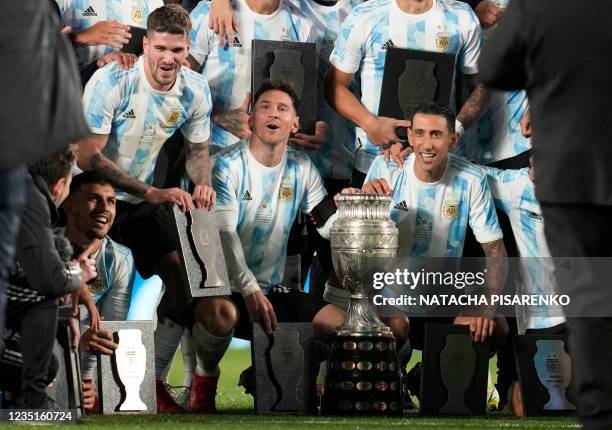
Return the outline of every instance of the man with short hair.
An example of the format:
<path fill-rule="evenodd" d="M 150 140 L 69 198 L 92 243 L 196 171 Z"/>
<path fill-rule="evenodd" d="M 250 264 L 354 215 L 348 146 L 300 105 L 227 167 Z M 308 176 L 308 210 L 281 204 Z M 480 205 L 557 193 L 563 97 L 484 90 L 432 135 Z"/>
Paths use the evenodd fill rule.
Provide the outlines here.
<path fill-rule="evenodd" d="M 334 203 L 327 197 L 319 174 L 307 155 L 288 146 L 289 135 L 298 129 L 299 121 L 296 111 L 297 95 L 288 83 L 266 81 L 255 95 L 253 110 L 249 119 L 249 125 L 253 131 L 251 137 L 218 153 L 213 172 L 213 182 L 218 198 L 216 213 L 232 290 L 232 298 L 222 297 L 204 298 L 198 302 L 193 334 L 197 347 L 197 365 L 192 390 L 192 409 L 203 411 L 214 410 L 214 395 L 219 373 L 218 364 L 225 352 L 235 331 L 237 337 L 250 339 L 252 335 L 249 321 L 260 323 L 269 335 L 276 329 L 278 321 L 312 322 L 317 336 L 328 336 L 345 320 L 344 312 L 312 295 L 280 285 L 283 279 L 285 254 L 291 226 L 299 209 L 316 222 L 323 235 L 332 226 L 327 222 L 336 209 Z"/>
<path fill-rule="evenodd" d="M 399 231 L 399 257 L 461 257 L 466 229 L 469 224 L 487 256 L 499 266 L 499 260 L 507 255 L 487 181 L 487 176 L 483 169 L 448 152 L 457 142 L 458 136 L 454 129 L 455 116 L 448 107 L 432 102 L 416 109 L 408 135 L 414 151 L 405 161 L 402 168 L 393 161 L 387 163 L 382 155 L 375 159 L 368 173 L 363 191 L 392 196 L 391 217 L 397 224 Z M 450 321 L 456 324 L 469 326 L 474 342 L 492 340 L 492 351 L 501 347 L 508 331 L 504 319 L 486 309 L 478 316 L 460 314 Z M 489 292 L 501 292 L 505 277 L 505 270 L 498 267 L 492 268 L 487 261 L 486 283 Z M 423 342 L 423 324 L 428 322 L 427 318 L 410 318 L 410 337 L 417 346 Z"/>
<path fill-rule="evenodd" d="M 65 234 L 79 255 L 85 249 L 95 261 L 98 275 L 94 282 L 87 285 L 101 316 L 106 320 L 114 321 L 126 320 L 130 304 L 135 272 L 134 262 L 132 254 L 128 248 L 112 240 L 108 235 L 115 218 L 116 210 L 116 200 L 114 188 L 105 178 L 95 171 L 88 171 L 73 177 L 70 194 L 62 207 L 66 217 Z M 95 367 L 95 355 L 83 361 L 82 371 L 84 379 L 92 379 L 92 372 Z M 88 319 L 88 313 L 82 309 L 81 320 Z"/>
<path fill-rule="evenodd" d="M 190 324 L 191 316 L 188 307 L 187 289 L 181 276 L 180 261 L 168 211 L 164 204 L 176 204 L 184 211 L 190 210 L 194 201 L 196 208 L 212 208 L 216 197 L 210 183 L 210 168 L 208 151 L 209 121 L 211 106 L 210 92 L 206 80 L 199 74 L 182 66 L 188 54 L 191 23 L 188 13 L 178 5 L 167 5 L 152 11 L 147 21 L 147 35 L 143 41 L 144 54 L 133 69 L 123 70 L 115 64 L 110 64 L 96 72 L 85 88 L 84 101 L 86 116 L 94 134 L 83 141 L 79 148 L 79 166 L 85 170 L 96 170 L 117 189 L 117 215 L 110 236 L 131 249 L 139 273 L 146 278 L 158 273 L 167 289 L 158 308 L 159 322 L 155 338 L 171 320 L 184 327 Z M 192 195 L 179 188 L 158 188 L 151 185 L 155 161 L 164 142 L 179 128 L 185 140 L 187 173 L 195 186 Z M 168 396 L 160 381 L 158 387 L 158 404 L 166 411 L 182 411 Z"/>
<path fill-rule="evenodd" d="M 58 298 L 78 290 L 80 284 L 96 277 L 95 265 L 91 259 L 82 259 L 80 266 L 72 258 L 72 251 L 64 238 L 54 236 L 53 225 L 58 219 L 57 208 L 67 196 L 72 176 L 71 172 L 75 158 L 72 147 L 65 147 L 31 165 L 26 183 L 27 199 L 17 242 L 15 263 L 9 278 L 7 316 L 7 331 L 20 333 L 21 340 L 21 384 L 17 406 L 23 409 L 43 409 L 54 408 L 54 401 L 47 396 L 45 389 L 54 376 L 49 374 L 58 321 Z"/>
<path fill-rule="evenodd" d="M 332 68 L 328 74 L 327 91 L 328 102 L 343 116 L 357 125 L 355 170 L 353 176 L 353 186 L 361 186 L 369 167 L 382 146 L 394 144 L 392 148 L 398 163 L 402 164 L 402 158 L 399 154 L 401 147 L 396 131 L 396 127 L 408 127 L 408 119 L 387 118 L 378 116 L 379 105 L 387 47 L 393 47 L 450 53 L 456 56 L 457 67 L 466 77 L 469 96 L 462 106 L 457 116 L 456 123 L 457 132 L 461 135 L 463 127 L 468 128 L 479 116 L 487 101 L 487 94 L 483 86 L 478 83 L 477 62 L 480 51 L 481 37 L 480 25 L 475 15 L 467 4 L 449 0 L 377 0 L 366 2 L 356 7 L 343 23 L 342 30 L 330 58 Z M 361 100 L 357 98 L 347 89 L 356 73 L 361 80 Z"/>

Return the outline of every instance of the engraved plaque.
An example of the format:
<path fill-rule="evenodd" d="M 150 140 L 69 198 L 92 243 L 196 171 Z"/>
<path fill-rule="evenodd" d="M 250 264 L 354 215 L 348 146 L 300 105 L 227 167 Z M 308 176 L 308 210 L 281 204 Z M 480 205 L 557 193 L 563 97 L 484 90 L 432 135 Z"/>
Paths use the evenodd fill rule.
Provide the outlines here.
<path fill-rule="evenodd" d="M 577 408 L 569 395 L 569 387 L 571 383 L 571 358 L 566 348 L 567 342 L 567 337 L 563 335 L 533 335 L 516 336 L 515 340 L 517 360 L 525 416 L 552 415 L 559 415 L 570 414 Z"/>
<path fill-rule="evenodd" d="M 292 83 L 299 100 L 298 114 L 300 118 L 299 133 L 314 134 L 315 130 L 317 99 L 317 65 L 318 61 L 315 43 L 262 40 L 253 40 L 252 45 L 251 92 L 253 97 L 263 82 L 268 79 L 283 79 Z"/>
<path fill-rule="evenodd" d="M 138 413 L 143 414 L 156 414 L 156 408 L 154 350 L 154 321 L 101 321 L 101 327 L 111 332 L 113 336 L 113 341 L 119 345 L 112 356 L 98 354 L 98 392 L 102 414 Z"/>
<path fill-rule="evenodd" d="M 230 295 L 228 275 L 214 211 L 193 208 L 190 212 L 182 213 L 177 205 L 173 205 L 172 213 L 180 246 L 179 251 L 183 262 L 182 273 L 189 286 L 191 298 L 200 297 Z"/>
<path fill-rule="evenodd" d="M 311 360 L 311 353 L 313 337 L 312 323 L 279 323 L 277 330 L 269 337 L 257 322 L 253 327 L 252 357 L 256 380 L 255 399 L 255 413 L 260 414 L 298 414 L 315 413 L 315 377 L 317 368 Z"/>
<path fill-rule="evenodd" d="M 425 342 L 423 354 L 423 369 L 421 384 L 420 413 L 428 415 L 437 414 L 468 415 L 483 415 L 486 410 L 487 380 L 488 376 L 489 348 L 488 343 L 474 343 L 470 336 L 468 327 L 449 324 L 426 324 L 425 333 Z"/>

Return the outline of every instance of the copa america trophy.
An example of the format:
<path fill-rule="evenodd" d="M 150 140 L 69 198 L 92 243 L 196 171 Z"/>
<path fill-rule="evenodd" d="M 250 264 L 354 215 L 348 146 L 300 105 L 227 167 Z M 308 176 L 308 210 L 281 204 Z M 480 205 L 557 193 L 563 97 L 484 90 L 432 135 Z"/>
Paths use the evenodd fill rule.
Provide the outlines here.
<path fill-rule="evenodd" d="M 338 217 L 331 230 L 331 248 L 334 268 L 343 288 L 351 293 L 345 324 L 339 327 L 331 345 L 323 407 L 324 413 L 388 415 L 402 413 L 401 400 L 400 371 L 397 359 L 395 339 L 390 329 L 379 318 L 371 299 L 373 289 L 371 283 L 365 281 L 372 272 L 384 271 L 387 262 L 395 257 L 398 249 L 398 230 L 389 215 L 390 197 L 371 194 L 350 194 L 338 196 Z"/>

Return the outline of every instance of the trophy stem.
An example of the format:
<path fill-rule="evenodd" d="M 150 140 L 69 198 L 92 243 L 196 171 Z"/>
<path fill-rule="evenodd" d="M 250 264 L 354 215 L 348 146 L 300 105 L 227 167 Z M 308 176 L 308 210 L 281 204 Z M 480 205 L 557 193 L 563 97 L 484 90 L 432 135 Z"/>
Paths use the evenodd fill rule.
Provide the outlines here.
<path fill-rule="evenodd" d="M 344 324 L 338 328 L 339 332 L 352 332 L 363 333 L 367 332 L 386 333 L 391 331 L 379 318 L 369 296 L 363 292 L 357 292 L 351 295 L 347 312 L 347 316 Z"/>

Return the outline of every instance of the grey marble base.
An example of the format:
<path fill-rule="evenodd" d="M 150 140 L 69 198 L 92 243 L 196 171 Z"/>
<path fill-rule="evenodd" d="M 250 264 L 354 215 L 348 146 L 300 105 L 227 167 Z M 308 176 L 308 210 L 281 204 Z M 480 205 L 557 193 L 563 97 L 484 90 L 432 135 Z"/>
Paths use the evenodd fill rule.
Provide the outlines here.
<path fill-rule="evenodd" d="M 119 412 L 119 408 L 124 399 L 124 389 L 118 375 L 115 356 L 98 354 L 98 391 L 101 412 L 106 415 L 121 414 L 156 414 L 155 360 L 154 341 L 154 321 L 102 321 L 101 327 L 111 332 L 115 343 L 118 343 L 118 331 L 122 329 L 137 329 L 142 331 L 142 342 L 146 350 L 146 361 L 141 365 L 145 367 L 145 375 L 140 387 L 140 398 L 146 406 L 146 410 L 137 412 Z"/>

